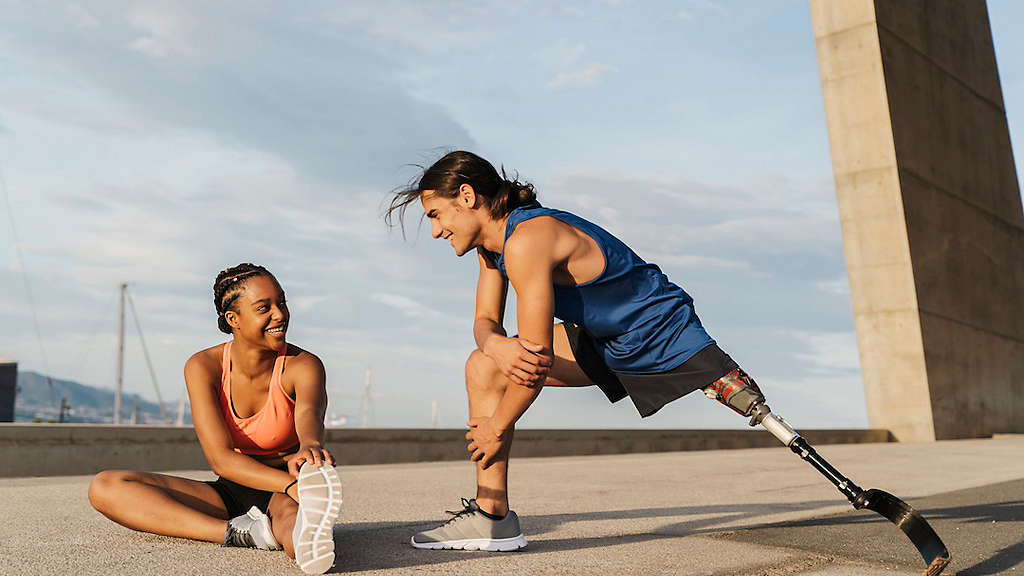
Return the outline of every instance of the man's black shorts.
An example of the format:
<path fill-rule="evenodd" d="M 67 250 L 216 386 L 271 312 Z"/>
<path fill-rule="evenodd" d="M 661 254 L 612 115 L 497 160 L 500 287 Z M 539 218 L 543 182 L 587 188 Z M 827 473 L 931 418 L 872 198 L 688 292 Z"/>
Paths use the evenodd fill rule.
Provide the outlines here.
<path fill-rule="evenodd" d="M 570 322 L 563 322 L 566 334 L 577 363 L 585 374 L 602 390 L 611 402 L 616 402 L 629 395 L 642 417 L 650 416 L 667 404 L 693 391 L 702 389 L 730 372 L 739 368 L 738 364 L 714 343 L 703 349 L 680 366 L 668 372 L 652 374 L 626 374 L 613 372 L 606 364 L 592 337 L 582 327 Z"/>

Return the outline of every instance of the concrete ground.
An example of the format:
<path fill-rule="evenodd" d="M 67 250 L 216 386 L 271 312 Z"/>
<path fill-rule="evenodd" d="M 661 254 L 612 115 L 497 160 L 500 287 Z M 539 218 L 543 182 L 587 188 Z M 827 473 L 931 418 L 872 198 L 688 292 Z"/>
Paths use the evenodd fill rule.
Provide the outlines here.
<path fill-rule="evenodd" d="M 924 565 L 902 532 L 873 512 L 853 512 L 841 495 L 809 466 L 783 447 L 758 449 L 630 455 L 520 459 L 512 464 L 512 506 L 520 515 L 530 546 L 514 553 L 415 550 L 407 544 L 411 534 L 445 519 L 444 510 L 459 508 L 459 497 L 473 495 L 473 471 L 471 463 L 430 463 L 343 467 L 345 502 L 335 533 L 338 559 L 332 572 L 362 574 L 646 574 L 746 576 L 783 575 L 851 576 L 920 574 Z M 880 488 L 901 497 L 925 515 L 950 549 L 954 560 L 945 573 L 969 575 L 1024 574 L 1024 436 L 921 444 L 878 444 L 819 446 L 819 452 L 863 488 Z M 0 574 L 22 575 L 195 574 L 301 574 L 284 553 L 237 549 L 131 532 L 92 511 L 86 497 L 89 476 L 0 479 Z M 212 477 L 208 471 L 180 473 L 200 480 Z"/>

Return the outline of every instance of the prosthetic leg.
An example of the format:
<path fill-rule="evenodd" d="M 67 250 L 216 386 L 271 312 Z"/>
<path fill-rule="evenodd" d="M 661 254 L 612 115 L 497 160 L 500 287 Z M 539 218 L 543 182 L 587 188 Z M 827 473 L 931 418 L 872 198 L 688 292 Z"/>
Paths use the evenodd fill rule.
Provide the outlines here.
<path fill-rule="evenodd" d="M 708 398 L 717 400 L 742 416 L 750 418 L 749 426 L 761 425 L 784 444 L 828 479 L 852 504 L 855 509 L 868 509 L 878 513 L 896 525 L 906 534 L 917 549 L 927 566 L 923 576 L 938 576 L 950 562 L 950 556 L 944 544 L 924 518 L 910 506 L 898 498 L 886 492 L 875 489 L 863 490 L 833 467 L 823 458 L 782 418 L 772 413 L 756 383 L 744 371 L 736 369 L 704 389 L 705 394 Z"/>

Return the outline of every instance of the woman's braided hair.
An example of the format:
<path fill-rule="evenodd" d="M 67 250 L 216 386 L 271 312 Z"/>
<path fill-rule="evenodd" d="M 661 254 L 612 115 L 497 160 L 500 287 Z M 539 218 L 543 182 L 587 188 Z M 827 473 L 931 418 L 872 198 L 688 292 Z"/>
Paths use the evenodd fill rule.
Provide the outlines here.
<path fill-rule="evenodd" d="M 232 334 L 232 329 L 225 317 L 226 312 L 232 309 L 233 304 L 242 292 L 245 284 L 251 278 L 262 275 L 273 277 L 271 273 L 265 268 L 251 263 L 243 263 L 219 272 L 213 287 L 215 307 L 218 315 L 218 326 L 221 331 L 227 334 Z"/>

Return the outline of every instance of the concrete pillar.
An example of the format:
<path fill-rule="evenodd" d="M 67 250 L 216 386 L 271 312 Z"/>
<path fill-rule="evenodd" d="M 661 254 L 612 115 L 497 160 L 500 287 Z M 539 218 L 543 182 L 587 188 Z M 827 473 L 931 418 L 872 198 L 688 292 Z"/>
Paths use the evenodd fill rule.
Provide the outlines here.
<path fill-rule="evenodd" d="M 901 442 L 988 436 L 993 433 L 1024 432 L 1024 218 L 985 2 L 978 0 L 810 0 L 842 229 L 870 426 L 889 429 Z"/>

